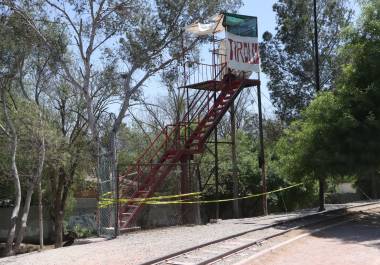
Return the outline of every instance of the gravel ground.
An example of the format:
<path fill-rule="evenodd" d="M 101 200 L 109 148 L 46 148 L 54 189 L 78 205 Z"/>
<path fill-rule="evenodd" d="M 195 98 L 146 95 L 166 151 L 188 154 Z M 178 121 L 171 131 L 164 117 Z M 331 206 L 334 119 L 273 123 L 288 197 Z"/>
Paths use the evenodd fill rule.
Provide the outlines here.
<path fill-rule="evenodd" d="M 211 224 L 194 226 L 182 226 L 133 232 L 129 234 L 121 236 L 116 239 L 94 243 L 78 245 L 64 248 L 49 250 L 37 253 L 32 253 L 0 259 L 0 264 L 39 265 L 63 265 L 82 264 L 91 265 L 116 264 L 135 265 L 178 251 L 200 244 L 221 238 L 241 232 L 257 228 L 282 220 L 299 216 L 315 212 L 315 208 L 303 211 L 285 214 L 270 215 L 266 217 L 262 217 L 239 219 L 222 220 L 215 224 Z M 361 204 L 359 203 L 350 203 L 352 204 L 327 205 L 326 209 L 334 209 Z"/>

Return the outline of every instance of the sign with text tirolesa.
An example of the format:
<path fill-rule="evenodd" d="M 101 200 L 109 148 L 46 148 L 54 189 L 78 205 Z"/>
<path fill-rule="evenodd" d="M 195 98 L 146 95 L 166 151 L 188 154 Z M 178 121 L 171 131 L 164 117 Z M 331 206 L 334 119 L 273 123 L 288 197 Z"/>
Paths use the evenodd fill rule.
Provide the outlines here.
<path fill-rule="evenodd" d="M 226 37 L 225 41 L 226 47 L 226 59 L 228 67 L 234 72 L 243 72 L 249 75 L 253 72 L 259 72 L 260 70 L 259 64 L 260 62 L 258 42 L 257 21 L 256 17 L 225 13 L 224 15 L 223 24 L 226 30 Z"/>

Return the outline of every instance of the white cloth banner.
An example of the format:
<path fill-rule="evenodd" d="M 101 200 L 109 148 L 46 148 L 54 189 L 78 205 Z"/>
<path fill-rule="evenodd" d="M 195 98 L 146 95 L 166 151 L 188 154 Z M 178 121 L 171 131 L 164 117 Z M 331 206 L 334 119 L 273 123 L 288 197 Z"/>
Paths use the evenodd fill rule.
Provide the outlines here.
<path fill-rule="evenodd" d="M 258 37 L 246 37 L 233 34 L 227 31 L 225 40 L 226 44 L 227 65 L 231 70 L 239 72 L 244 72 L 248 73 L 248 77 L 252 72 L 260 72 L 260 61 L 259 52 Z"/>
<path fill-rule="evenodd" d="M 212 34 L 214 29 L 216 25 L 216 23 L 203 24 L 199 23 L 195 23 L 185 27 L 185 29 L 186 31 L 194 34 L 199 36 Z"/>
<path fill-rule="evenodd" d="M 185 27 L 185 31 L 189 32 L 198 36 L 209 35 L 220 32 L 224 31 L 224 28 L 221 21 L 223 19 L 223 15 L 221 14 L 217 14 L 208 20 L 213 22 L 207 24 L 199 23 L 197 22 L 192 24 Z"/>

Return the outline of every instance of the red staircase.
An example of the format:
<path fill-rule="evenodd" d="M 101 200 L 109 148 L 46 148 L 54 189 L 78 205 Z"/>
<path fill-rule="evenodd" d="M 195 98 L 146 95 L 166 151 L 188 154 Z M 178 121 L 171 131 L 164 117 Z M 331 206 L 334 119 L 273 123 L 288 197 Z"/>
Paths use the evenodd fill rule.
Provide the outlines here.
<path fill-rule="evenodd" d="M 260 81 L 244 79 L 245 80 L 230 80 L 220 81 L 212 80 L 195 84 L 187 87 L 191 88 L 198 89 L 191 101 L 187 112 L 179 123 L 167 126 L 160 132 L 152 143 L 145 150 L 137 160 L 135 164 L 129 168 L 126 175 L 120 177 L 121 188 L 119 197 L 131 199 L 151 197 L 171 171 L 181 160 L 203 152 L 207 139 L 240 92 L 245 87 L 256 85 Z M 119 223 L 120 231 L 134 226 L 135 220 L 142 208 L 142 204 L 131 202 L 120 206 L 119 215 Z M 218 95 L 215 101 L 213 94 L 210 90 L 217 91 Z"/>

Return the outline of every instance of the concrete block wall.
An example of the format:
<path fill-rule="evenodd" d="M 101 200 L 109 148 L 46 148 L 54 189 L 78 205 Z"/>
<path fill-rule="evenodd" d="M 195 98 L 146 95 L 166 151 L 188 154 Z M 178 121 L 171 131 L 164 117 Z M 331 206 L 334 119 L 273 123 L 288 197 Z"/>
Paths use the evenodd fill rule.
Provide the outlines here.
<path fill-rule="evenodd" d="M 68 221 L 68 228 L 71 229 L 75 227 L 75 225 L 79 225 L 84 228 L 93 229 L 96 231 L 96 214 L 97 200 L 94 198 L 77 198 L 75 207 L 73 213 L 70 217 Z M 31 243 L 38 243 L 39 241 L 38 206 L 31 206 L 29 215 L 28 220 L 28 224 L 27 229 L 25 235 L 24 242 Z M 0 242 L 4 242 L 6 240 L 9 226 L 10 224 L 10 219 L 12 208 L 0 208 Z M 53 242 L 54 230 L 54 223 L 50 218 L 49 214 L 45 208 L 44 210 L 44 221 L 43 219 L 44 227 L 44 240 L 46 243 Z"/>

